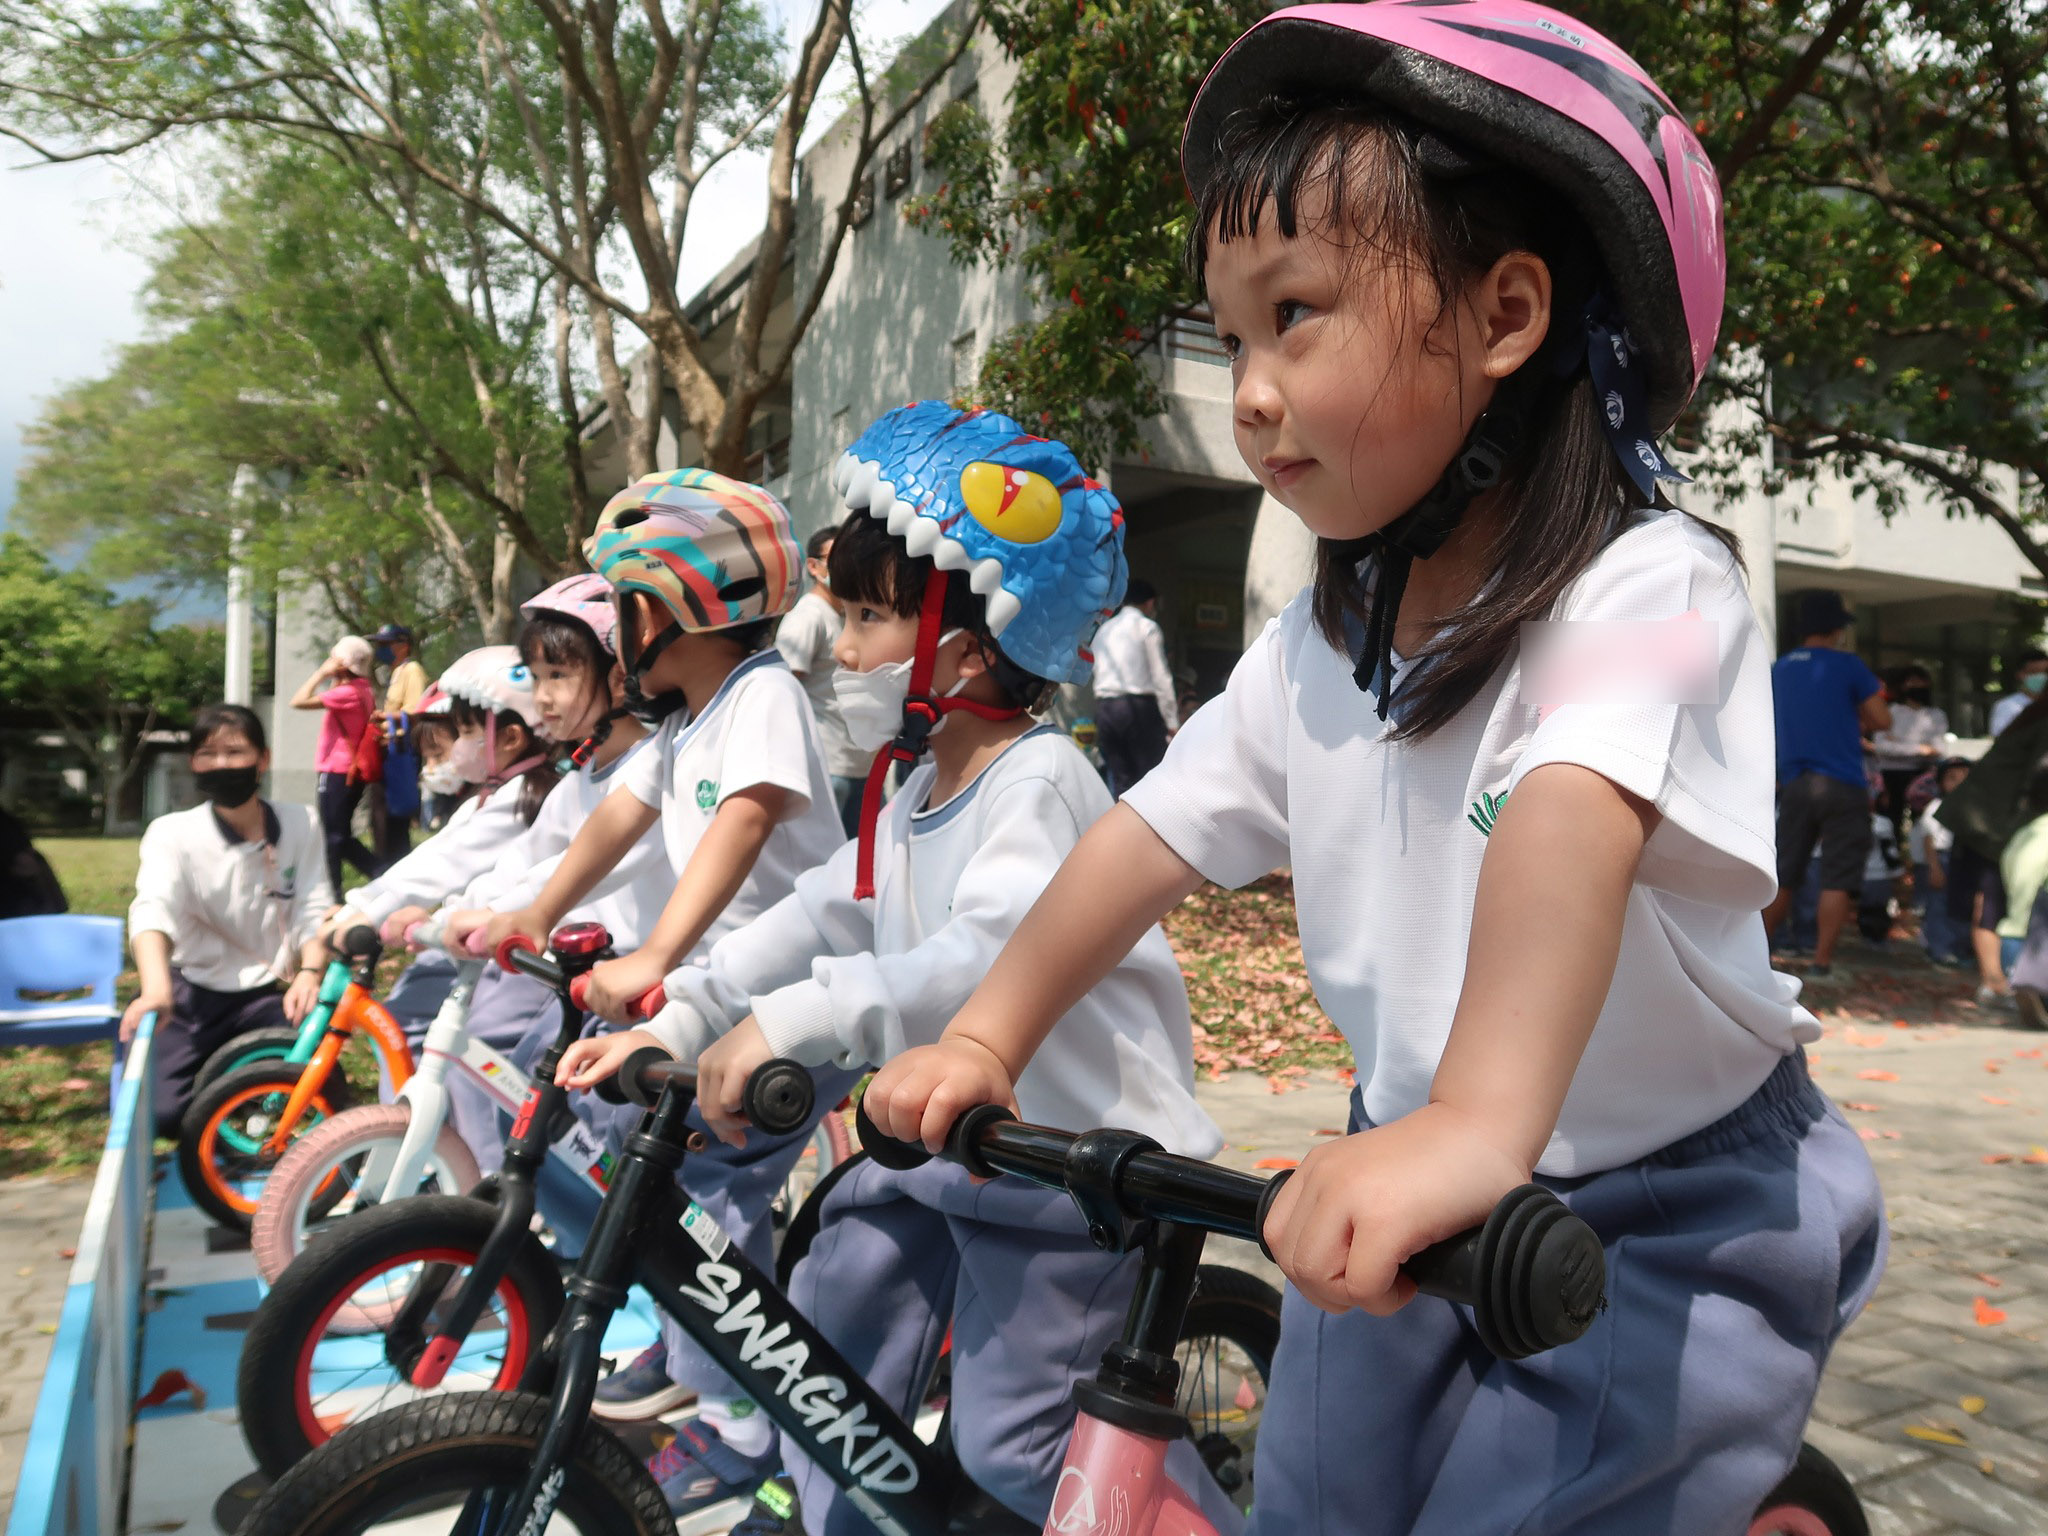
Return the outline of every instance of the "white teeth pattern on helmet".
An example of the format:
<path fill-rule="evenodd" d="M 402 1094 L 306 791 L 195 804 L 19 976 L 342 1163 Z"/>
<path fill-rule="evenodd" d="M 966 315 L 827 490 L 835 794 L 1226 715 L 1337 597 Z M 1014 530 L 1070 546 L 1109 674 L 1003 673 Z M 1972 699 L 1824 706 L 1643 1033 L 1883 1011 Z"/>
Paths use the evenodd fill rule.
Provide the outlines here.
<path fill-rule="evenodd" d="M 928 518 L 912 518 L 907 528 L 901 534 L 908 552 L 912 557 L 924 557 L 930 555 L 943 537 L 936 522 Z M 902 509 L 906 504 L 898 501 L 895 506 Z M 891 522 L 896 521 L 896 514 L 892 510 Z"/>
<path fill-rule="evenodd" d="M 830 482 L 835 492 L 843 497 L 845 494 L 858 461 L 850 450 L 842 453 L 834 464 L 830 477 Z"/>
<path fill-rule="evenodd" d="M 933 557 L 935 565 L 939 568 L 948 571 L 964 570 L 970 565 L 969 557 L 964 546 L 954 539 L 940 535 L 936 539 L 936 547 Z M 937 525 L 927 518 L 924 525 L 933 527 L 936 533 Z"/>
<path fill-rule="evenodd" d="M 1003 572 L 1001 561 L 989 556 L 975 563 L 970 580 L 970 587 L 977 594 L 986 598 L 1000 588 Z"/>
<path fill-rule="evenodd" d="M 986 598 L 986 614 L 989 633 L 998 639 L 1008 624 L 1021 610 L 1021 601 L 1007 590 L 998 590 Z"/>
<path fill-rule="evenodd" d="M 875 461 L 857 462 L 850 474 L 844 493 L 847 505 L 854 509 L 865 509 L 872 505 L 875 488 L 880 476 L 881 466 Z"/>

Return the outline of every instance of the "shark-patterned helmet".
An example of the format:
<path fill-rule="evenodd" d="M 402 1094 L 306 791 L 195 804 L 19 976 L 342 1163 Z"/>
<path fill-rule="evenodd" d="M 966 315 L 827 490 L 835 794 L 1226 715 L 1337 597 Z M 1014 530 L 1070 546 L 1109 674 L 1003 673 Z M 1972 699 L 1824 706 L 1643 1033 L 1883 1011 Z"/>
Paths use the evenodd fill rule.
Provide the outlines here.
<path fill-rule="evenodd" d="M 1089 478 L 1065 444 L 1026 433 L 1013 419 L 991 411 L 958 409 L 942 401 L 921 401 L 890 411 L 867 428 L 835 465 L 832 479 L 847 507 L 884 522 L 914 556 L 931 558 L 940 571 L 966 571 L 971 588 L 985 601 L 987 630 L 1010 660 L 1038 677 L 1061 683 L 1085 683 L 1093 672 L 1092 640 L 1100 622 L 1122 602 L 1127 577 L 1122 511 L 1108 490 Z"/>

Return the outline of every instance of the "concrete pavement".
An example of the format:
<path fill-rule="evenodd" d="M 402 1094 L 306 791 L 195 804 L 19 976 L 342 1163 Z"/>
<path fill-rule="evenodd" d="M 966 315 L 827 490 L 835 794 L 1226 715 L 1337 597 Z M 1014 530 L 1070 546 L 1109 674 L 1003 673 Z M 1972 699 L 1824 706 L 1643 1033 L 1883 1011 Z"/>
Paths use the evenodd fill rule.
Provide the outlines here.
<path fill-rule="evenodd" d="M 0 1182 L 0 1528 L 10 1515 L 20 1462 L 72 1266 L 69 1253 L 75 1246 L 92 1182 L 90 1176 L 60 1179 L 30 1179 Z"/>

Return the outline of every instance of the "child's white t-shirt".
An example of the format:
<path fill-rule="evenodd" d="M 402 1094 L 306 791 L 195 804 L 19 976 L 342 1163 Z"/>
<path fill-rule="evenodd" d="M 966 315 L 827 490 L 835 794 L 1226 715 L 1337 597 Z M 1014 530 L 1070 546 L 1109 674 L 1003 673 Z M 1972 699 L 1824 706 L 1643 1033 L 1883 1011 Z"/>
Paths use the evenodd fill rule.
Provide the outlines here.
<path fill-rule="evenodd" d="M 1576 1176 L 1629 1163 L 1721 1117 L 1748 1099 L 1784 1055 L 1820 1032 L 1797 1000 L 1798 982 L 1771 971 L 1759 910 L 1775 895 L 1774 735 L 1768 654 L 1732 556 L 1704 527 L 1676 512 L 1646 515 L 1609 545 L 1559 599 L 1553 618 L 1662 624 L 1694 614 L 1713 627 L 1715 704 L 1568 701 L 1542 717 L 1526 693 L 1519 655 L 1434 735 L 1394 744 L 1352 676 L 1353 662 L 1322 639 L 1303 593 L 1261 635 L 1236 667 L 1227 690 L 1184 725 L 1162 762 L 1124 800 L 1202 875 L 1232 888 L 1291 863 L 1303 951 L 1318 999 L 1353 1047 L 1367 1116 L 1381 1124 L 1426 1104 L 1462 987 L 1479 869 L 1495 810 L 1529 771 L 1551 762 L 1584 765 L 1660 810 L 1628 899 L 1615 978 L 1539 1168 L 1545 1175 Z M 1577 899 L 1564 869 L 1553 896 L 1561 909 Z"/>
<path fill-rule="evenodd" d="M 658 811 L 669 864 L 678 880 L 725 798 L 750 787 L 775 786 L 791 792 L 783 820 L 772 830 L 744 884 L 706 932 L 696 953 L 701 953 L 724 934 L 747 923 L 788 894 L 799 874 L 822 863 L 846 840 L 823 761 L 815 722 L 804 690 L 773 648 L 751 655 L 731 673 L 702 712 L 687 719 L 671 714 L 643 751 L 636 753 L 620 774 L 614 793 L 629 793 Z"/>
<path fill-rule="evenodd" d="M 586 764 L 560 780 L 540 807 L 530 828 L 502 853 L 492 869 L 471 883 L 456 904 L 508 912 L 529 905 L 537 899 L 582 825 L 616 785 L 630 762 L 653 745 L 651 735 L 634 743 L 602 769 Z M 637 948 L 652 929 L 676 884 L 659 825 L 651 828 L 592 889 L 564 922 L 596 921 L 605 926 L 621 953 Z"/>
<path fill-rule="evenodd" d="M 703 965 L 684 966 L 666 978 L 671 1003 L 647 1027 L 681 1058 L 689 1059 L 752 1012 L 774 1052 L 808 1064 L 881 1065 L 908 1047 L 937 1041 L 1079 838 L 1112 804 L 1100 777 L 1067 737 L 1049 726 L 1022 735 L 945 805 L 924 811 L 937 771 L 930 763 L 916 770 L 884 811 L 878 827 L 874 898 L 853 899 L 857 844 L 849 842 L 825 865 L 798 878 L 795 891 L 752 926 L 722 939 Z M 1184 981 L 1163 930 L 1154 925 L 1121 963 L 1057 1024 L 1015 1086 L 1023 1119 L 1066 1129 L 1125 1128 L 1151 1135 L 1166 1149 L 1204 1158 L 1220 1149 L 1220 1133 L 1194 1100 L 1191 1027 Z"/>
<path fill-rule="evenodd" d="M 347 893 L 342 902 L 374 925 L 406 906 L 413 905 L 431 910 L 469 887 L 472 882 L 493 868 L 504 851 L 526 832 L 528 825 L 518 814 L 524 779 L 513 778 L 485 794 L 480 792 L 465 800 L 438 831 L 373 880 Z"/>
<path fill-rule="evenodd" d="M 1897 857 L 1894 825 L 1890 818 L 1874 812 L 1871 819 L 1872 839 L 1870 852 L 1867 857 L 1864 878 L 1866 882 L 1886 882 L 1903 872 Z"/>
<path fill-rule="evenodd" d="M 1917 866 L 1931 865 L 1947 854 L 1953 843 L 1953 833 L 1934 817 L 1942 801 L 1938 798 L 1929 803 L 1919 818 L 1915 821 L 1909 837 L 1910 860 Z"/>

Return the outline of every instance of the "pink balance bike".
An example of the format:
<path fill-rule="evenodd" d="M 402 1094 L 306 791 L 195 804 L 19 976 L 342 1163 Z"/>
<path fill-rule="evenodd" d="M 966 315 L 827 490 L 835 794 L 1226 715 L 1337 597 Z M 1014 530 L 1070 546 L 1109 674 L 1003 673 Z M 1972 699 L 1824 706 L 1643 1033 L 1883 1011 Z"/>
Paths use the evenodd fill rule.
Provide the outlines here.
<path fill-rule="evenodd" d="M 905 1536 L 1033 1530 L 963 1477 L 944 1431 L 928 1445 L 675 1183 L 686 1163 L 695 1069 L 647 1049 L 627 1061 L 616 1084 L 650 1111 L 626 1148 L 547 1345 L 532 1358 L 516 1392 L 453 1393 L 391 1409 L 343 1429 L 274 1484 L 243 1523 L 241 1536 L 357 1536 L 370 1532 L 447 1532 L 454 1536 L 674 1536 L 664 1499 L 639 1459 L 589 1414 L 598 1373 L 597 1340 L 636 1282 L 769 1414 L 785 1438 L 828 1472 L 879 1529 Z M 1016 1123 L 999 1110 L 963 1116 L 952 1154 L 981 1175 L 1012 1174 L 1071 1191 L 1103 1248 L 1143 1255 L 1123 1340 L 1106 1351 L 1098 1377 L 1076 1388 L 1077 1423 L 1048 1532 L 1093 1531 L 1080 1509 L 1115 1510 L 1127 1536 L 1217 1536 L 1164 1474 L 1168 1445 L 1191 1432 L 1177 1395 L 1180 1344 L 1207 1231 L 1256 1240 L 1272 1184 L 1213 1164 L 1153 1151 L 1147 1139 L 1117 1130 L 1074 1134 Z M 1578 1337 L 1598 1312 L 1605 1268 L 1597 1238 L 1547 1192 L 1530 1185 L 1510 1195 L 1485 1226 L 1417 1256 L 1409 1268 L 1426 1290 L 1474 1305 L 1484 1335 L 1504 1352 L 1527 1353 Z M 747 1116 L 757 1125 L 800 1124 L 809 1110 L 810 1075 L 794 1062 L 768 1062 L 746 1085 Z M 925 1158 L 923 1150 L 891 1146 L 863 1126 L 877 1160 Z M 529 974 L 561 974 L 546 957 L 511 956 Z M 772 1481 L 761 1496 L 772 1511 L 788 1490 Z"/>

